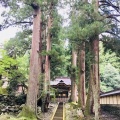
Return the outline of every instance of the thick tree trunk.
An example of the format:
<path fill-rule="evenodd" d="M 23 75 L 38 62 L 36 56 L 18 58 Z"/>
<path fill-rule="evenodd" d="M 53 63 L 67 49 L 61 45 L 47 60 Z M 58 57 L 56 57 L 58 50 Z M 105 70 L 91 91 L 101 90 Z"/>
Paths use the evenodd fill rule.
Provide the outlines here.
<path fill-rule="evenodd" d="M 89 81 L 89 86 L 87 98 L 86 103 L 85 110 L 84 115 L 85 113 L 85 116 L 89 117 L 92 113 L 93 115 L 93 101 L 94 103 L 93 97 L 92 86 L 90 85 L 92 85 L 91 81 L 91 77 Z"/>
<path fill-rule="evenodd" d="M 42 53 L 42 43 L 43 45 L 42 40 L 43 40 L 42 37 L 42 31 L 43 33 L 42 28 L 42 20 L 40 20 L 40 32 L 39 36 L 40 34 L 39 40 L 40 38 L 39 43 L 39 60 L 40 70 L 39 77 L 38 90 L 38 97 L 37 101 L 41 95 L 41 92 L 44 92 L 42 91 L 43 89 L 43 85 L 40 84 L 43 84 L 43 57 L 41 53 Z M 42 13 L 41 12 L 41 14 L 42 14 Z"/>
<path fill-rule="evenodd" d="M 30 57 L 30 73 L 29 77 L 28 86 L 27 101 L 26 104 L 29 108 L 30 109 L 35 113 L 38 111 L 36 111 L 37 109 L 37 98 L 39 81 L 41 70 L 40 72 L 41 68 L 41 61 L 39 53 L 41 40 L 40 37 L 40 22 L 41 14 L 39 6 L 37 9 L 34 9 L 34 13 L 33 28 L 32 43 L 32 47 Z"/>
<path fill-rule="evenodd" d="M 100 105 L 100 101 L 99 94 L 100 88 L 99 73 L 99 41 L 100 40 L 96 39 L 92 41 L 91 42 L 91 50 L 93 58 L 90 70 L 91 75 L 91 79 L 92 81 L 91 82 L 93 95 L 94 101 L 94 108 L 95 116 L 95 120 L 99 120 L 100 118 L 99 119 Z"/>
<path fill-rule="evenodd" d="M 94 102 L 94 108 L 95 116 L 95 120 L 99 120 L 100 118 L 100 114 L 99 116 L 100 112 L 100 96 L 99 98 L 100 91 L 100 87 L 99 72 L 99 39 L 97 35 L 96 38 L 93 39 L 93 41 L 91 41 L 91 50 L 93 57 L 91 68 L 91 74 L 92 80 L 91 78 L 92 82 L 92 87 Z M 98 8 L 99 4 L 98 0 L 92 0 L 94 7 L 95 11 L 98 12 Z"/>
<path fill-rule="evenodd" d="M 80 50 L 78 53 L 78 59 L 79 63 L 78 61 L 79 66 L 78 64 L 79 70 L 79 77 L 78 90 L 78 94 L 79 92 L 78 97 L 78 101 L 80 105 L 82 108 L 83 110 L 85 106 L 85 43 L 82 43 Z"/>
<path fill-rule="evenodd" d="M 45 60 L 45 84 L 44 89 L 45 91 L 49 90 L 50 80 L 50 56 L 48 55 L 46 55 Z M 49 16 L 48 21 L 47 31 L 48 33 L 47 32 L 46 46 L 46 50 L 47 52 L 51 50 L 51 37 L 50 30 L 52 22 L 51 21 L 51 16 Z"/>
<path fill-rule="evenodd" d="M 51 31 L 50 31 L 52 24 L 52 0 L 49 7 L 49 14 L 48 21 L 47 32 L 46 45 L 46 50 L 47 52 L 51 50 Z M 46 91 L 50 89 L 50 56 L 48 55 L 46 55 L 45 60 L 45 81 L 44 90 Z"/>
<path fill-rule="evenodd" d="M 90 70 L 92 59 L 91 58 L 93 57 L 89 57 L 88 59 L 87 57 L 88 67 L 89 76 L 88 87 L 89 87 L 87 97 L 85 109 L 85 112 L 84 113 L 86 117 L 87 115 L 88 119 L 90 115 L 93 114 L 93 105 L 94 101 L 93 98 L 92 85 L 92 77 L 90 71 L 91 73 L 91 68 Z M 88 52 L 90 56 L 92 56 L 91 51 L 91 46 L 92 45 L 88 44 Z M 91 62 L 90 63 L 90 61 L 91 61 Z"/>
<path fill-rule="evenodd" d="M 74 72 L 71 76 L 71 100 L 72 102 L 76 102 L 77 100 L 77 91 L 76 78 L 76 73 Z M 77 64 L 77 54 L 75 50 L 72 50 L 72 64 L 73 68 L 75 68 Z M 74 71 L 75 71 L 75 70 L 74 69 Z"/>

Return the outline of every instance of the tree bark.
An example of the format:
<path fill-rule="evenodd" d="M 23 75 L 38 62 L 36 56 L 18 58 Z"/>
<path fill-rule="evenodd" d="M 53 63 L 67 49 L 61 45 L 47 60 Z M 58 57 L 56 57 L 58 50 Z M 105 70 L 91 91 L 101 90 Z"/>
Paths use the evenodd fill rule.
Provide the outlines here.
<path fill-rule="evenodd" d="M 46 55 L 45 60 L 45 84 L 44 89 L 45 91 L 49 90 L 50 86 L 49 88 L 50 82 L 50 55 Z M 49 16 L 48 21 L 47 31 L 48 33 L 47 32 L 46 46 L 46 50 L 48 53 L 51 49 L 51 35 L 50 30 L 52 22 L 51 21 L 51 16 Z"/>
<path fill-rule="evenodd" d="M 88 93 L 87 97 L 85 109 L 85 113 L 84 111 L 85 116 L 89 117 L 92 113 L 93 115 L 93 101 L 94 103 L 93 97 L 92 86 L 90 85 L 92 85 L 91 81 L 91 77 L 90 76 L 89 85 Z"/>
<path fill-rule="evenodd" d="M 30 56 L 30 72 L 28 84 L 28 88 L 27 99 L 26 105 L 36 114 L 37 110 L 37 100 L 38 88 L 41 70 L 41 64 L 40 53 L 39 55 L 41 45 L 39 44 L 41 44 L 40 33 L 40 29 L 41 25 L 40 27 L 41 15 L 40 9 L 39 7 L 35 9 L 34 10 L 33 28 L 32 42 L 32 46 Z"/>
<path fill-rule="evenodd" d="M 100 118 L 99 119 L 100 105 L 100 99 L 99 95 L 100 91 L 100 87 L 99 74 L 99 42 L 98 37 L 96 40 L 95 38 L 92 42 L 91 40 L 91 51 L 93 58 L 92 63 L 90 68 L 91 78 L 92 91 L 93 93 L 94 105 L 95 119 L 95 120 L 99 120 Z"/>
<path fill-rule="evenodd" d="M 90 68 L 91 70 L 90 69 L 91 73 L 90 71 L 91 75 L 92 88 L 94 103 L 94 108 L 95 116 L 95 120 L 99 120 L 100 118 L 100 95 L 99 97 L 100 91 L 100 87 L 99 72 L 99 38 L 97 35 L 91 42 L 91 51 L 93 58 L 92 63 Z M 97 12 L 98 12 L 98 8 L 99 4 L 98 0 L 92 0 L 92 2 L 94 6 L 94 10 Z"/>
<path fill-rule="evenodd" d="M 74 69 L 74 72 L 71 76 L 71 100 L 72 102 L 76 102 L 77 100 L 77 91 L 76 78 L 76 74 Z M 72 53 L 72 64 L 73 68 L 75 68 L 77 64 L 77 54 L 75 50 L 73 48 Z"/>
<path fill-rule="evenodd" d="M 78 90 L 78 94 L 79 92 L 78 97 L 78 101 L 80 105 L 80 108 L 81 106 L 83 110 L 85 106 L 85 43 L 82 43 L 80 47 L 80 50 L 78 52 L 78 62 L 79 66 L 78 64 L 79 70 L 79 77 Z"/>

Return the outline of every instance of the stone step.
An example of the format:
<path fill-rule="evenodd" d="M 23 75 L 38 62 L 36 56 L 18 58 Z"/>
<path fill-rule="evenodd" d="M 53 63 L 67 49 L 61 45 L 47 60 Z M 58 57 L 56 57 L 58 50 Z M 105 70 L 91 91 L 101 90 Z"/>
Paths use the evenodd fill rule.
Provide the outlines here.
<path fill-rule="evenodd" d="M 63 117 L 54 117 L 53 120 L 63 120 Z"/>
<path fill-rule="evenodd" d="M 61 116 L 62 118 L 63 114 L 64 113 L 56 113 L 55 116 L 59 116 L 57 117 Z"/>
<path fill-rule="evenodd" d="M 63 120 L 63 104 L 61 102 L 58 106 L 57 110 L 54 116 L 53 120 Z"/>

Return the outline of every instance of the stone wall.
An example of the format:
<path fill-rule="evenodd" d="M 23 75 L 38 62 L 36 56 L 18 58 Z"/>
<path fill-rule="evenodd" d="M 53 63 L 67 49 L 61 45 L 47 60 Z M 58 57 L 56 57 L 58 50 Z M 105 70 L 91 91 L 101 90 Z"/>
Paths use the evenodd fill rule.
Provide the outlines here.
<path fill-rule="evenodd" d="M 15 96 L 13 95 L 0 95 L 0 114 L 4 113 L 17 114 L 20 112 L 21 108 L 20 106 L 25 103 L 26 95 Z"/>

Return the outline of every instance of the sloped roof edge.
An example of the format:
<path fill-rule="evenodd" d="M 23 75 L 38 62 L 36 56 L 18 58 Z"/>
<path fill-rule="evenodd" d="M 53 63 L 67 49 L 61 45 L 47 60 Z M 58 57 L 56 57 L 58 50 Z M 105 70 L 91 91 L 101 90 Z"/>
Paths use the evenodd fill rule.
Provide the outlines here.
<path fill-rule="evenodd" d="M 107 92 L 101 94 L 100 97 L 105 97 L 106 96 L 113 95 L 120 94 L 120 89 L 116 90 L 114 90 Z"/>
<path fill-rule="evenodd" d="M 69 77 L 57 77 L 54 81 L 50 81 L 50 85 L 56 85 L 60 83 L 60 81 L 64 81 L 62 82 L 65 83 L 67 85 L 71 85 L 71 81 Z"/>

